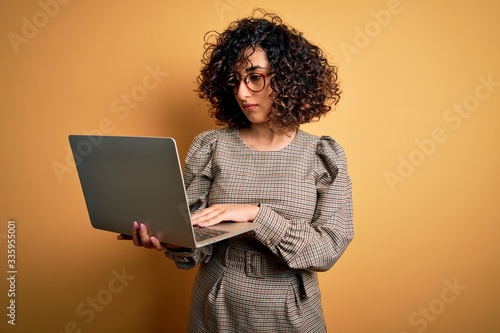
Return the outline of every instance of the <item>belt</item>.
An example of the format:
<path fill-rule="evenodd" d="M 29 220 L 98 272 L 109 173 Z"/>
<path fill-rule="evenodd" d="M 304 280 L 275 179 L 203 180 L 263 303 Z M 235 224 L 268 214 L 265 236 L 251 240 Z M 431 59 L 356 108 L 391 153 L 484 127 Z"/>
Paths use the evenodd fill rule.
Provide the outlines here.
<path fill-rule="evenodd" d="M 250 277 L 262 278 L 269 275 L 273 275 L 287 273 L 291 272 L 292 270 L 287 264 L 277 257 L 272 254 L 268 254 L 258 251 L 236 249 L 226 245 L 219 244 L 215 247 L 213 255 L 227 267 L 231 267 L 244 270 L 245 274 Z"/>

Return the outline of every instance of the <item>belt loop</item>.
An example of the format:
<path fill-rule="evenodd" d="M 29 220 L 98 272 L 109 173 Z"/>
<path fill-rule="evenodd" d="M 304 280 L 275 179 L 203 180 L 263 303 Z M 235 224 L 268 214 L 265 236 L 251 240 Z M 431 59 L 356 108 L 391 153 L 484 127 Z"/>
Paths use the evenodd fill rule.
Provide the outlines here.
<path fill-rule="evenodd" d="M 302 273 L 302 271 L 296 271 L 296 275 L 298 282 L 300 295 L 302 299 L 306 299 L 307 297 L 307 293 L 305 287 L 303 278 Z"/>
<path fill-rule="evenodd" d="M 230 258 L 230 246 L 224 246 L 223 248 L 222 246 L 224 261 L 223 259 L 223 264 L 226 268 Z"/>

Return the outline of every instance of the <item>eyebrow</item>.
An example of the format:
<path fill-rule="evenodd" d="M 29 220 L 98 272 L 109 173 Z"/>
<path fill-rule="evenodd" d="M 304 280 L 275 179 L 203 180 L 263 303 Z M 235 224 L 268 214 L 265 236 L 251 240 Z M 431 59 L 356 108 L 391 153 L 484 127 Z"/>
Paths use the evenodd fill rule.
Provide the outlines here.
<path fill-rule="evenodd" d="M 268 69 L 265 67 L 263 67 L 259 65 L 255 65 L 250 67 L 246 69 L 245 68 L 245 72 L 248 72 L 246 73 L 253 71 L 257 69 Z"/>

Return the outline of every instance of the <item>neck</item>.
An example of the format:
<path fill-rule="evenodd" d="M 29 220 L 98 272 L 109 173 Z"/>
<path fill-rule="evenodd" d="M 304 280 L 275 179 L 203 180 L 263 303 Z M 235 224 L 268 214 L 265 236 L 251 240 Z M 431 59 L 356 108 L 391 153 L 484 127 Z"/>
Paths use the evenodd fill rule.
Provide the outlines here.
<path fill-rule="evenodd" d="M 295 130 L 291 131 L 279 132 L 274 131 L 266 124 L 253 124 L 247 128 L 240 129 L 240 136 L 245 144 L 253 150 L 266 151 L 273 151 L 282 149 L 292 142 L 296 134 Z"/>

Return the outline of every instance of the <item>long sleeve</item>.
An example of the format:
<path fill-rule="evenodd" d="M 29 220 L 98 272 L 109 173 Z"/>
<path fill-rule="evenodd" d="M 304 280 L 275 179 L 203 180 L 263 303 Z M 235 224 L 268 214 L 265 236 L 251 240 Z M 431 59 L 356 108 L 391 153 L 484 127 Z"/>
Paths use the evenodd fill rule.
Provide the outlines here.
<path fill-rule="evenodd" d="M 207 199 L 213 179 L 212 170 L 212 157 L 217 138 L 216 131 L 207 131 L 200 134 L 194 139 L 186 157 L 184 169 L 184 180 L 191 213 L 207 207 Z M 183 269 L 191 269 L 202 262 L 206 262 L 210 259 L 213 248 L 212 244 L 203 247 L 181 252 L 168 250 L 165 251 L 166 256 L 174 261 L 177 267 Z"/>
<path fill-rule="evenodd" d="M 289 220 L 275 212 L 272 208 L 263 203 L 255 221 L 259 226 L 255 234 L 255 238 L 284 260 L 292 268 L 316 271 L 325 271 L 332 267 L 344 252 L 354 236 L 353 224 L 351 179 L 348 174 L 345 153 L 341 146 L 329 137 L 323 137 L 319 140 L 316 153 L 318 158 L 317 167 L 315 171 L 317 194 L 316 209 L 312 221 L 301 219 L 293 219 Z"/>

